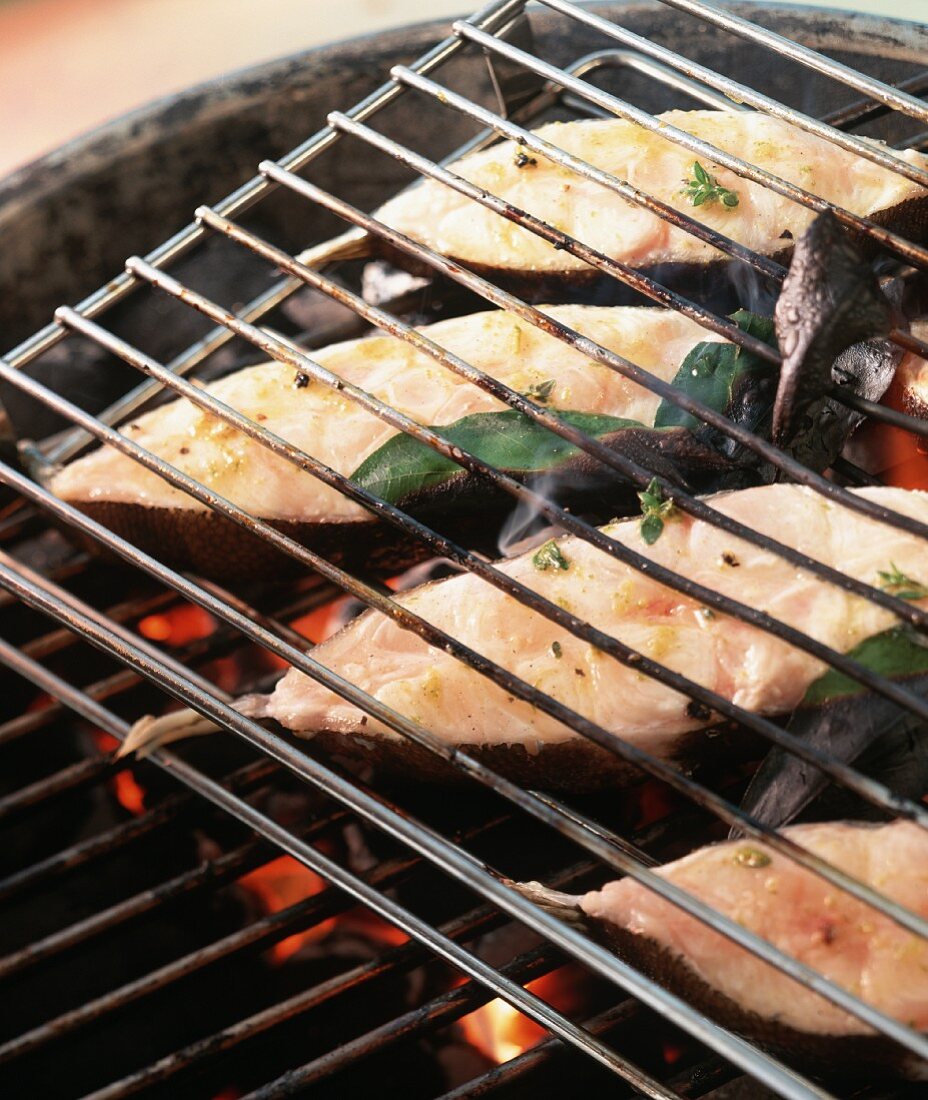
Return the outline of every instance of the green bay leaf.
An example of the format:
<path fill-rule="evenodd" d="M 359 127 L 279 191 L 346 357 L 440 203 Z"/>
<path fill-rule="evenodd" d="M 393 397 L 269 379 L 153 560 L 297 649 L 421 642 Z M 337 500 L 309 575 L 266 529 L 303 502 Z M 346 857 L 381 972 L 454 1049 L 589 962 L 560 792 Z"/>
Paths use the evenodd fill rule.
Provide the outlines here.
<path fill-rule="evenodd" d="M 451 443 L 499 469 L 519 475 L 555 469 L 580 453 L 579 448 L 516 410 L 473 414 L 450 424 L 431 428 Z M 400 434 L 391 438 L 360 465 L 350 477 L 355 483 L 394 505 L 412 494 L 436 487 L 466 472 L 461 466 L 408 435 Z M 645 427 L 636 421 L 597 414 L 559 410 L 557 416 L 567 424 L 597 439 L 624 429 Z"/>
<path fill-rule="evenodd" d="M 899 679 L 928 671 L 928 645 L 909 628 L 897 627 L 868 638 L 846 654 L 868 669 L 890 679 Z M 804 707 L 819 706 L 837 698 L 862 694 L 871 690 L 864 685 L 836 670 L 830 669 L 809 687 L 800 705 Z"/>
<path fill-rule="evenodd" d="M 729 414 L 733 403 L 736 384 L 740 386 L 750 385 L 753 380 L 765 377 L 776 376 L 778 368 L 734 344 L 715 342 L 700 342 L 688 353 L 673 380 L 673 385 L 688 396 L 699 400 L 719 413 Z M 775 348 L 777 345 L 773 320 L 744 310 L 738 310 L 730 318 L 744 332 Z M 682 426 L 691 430 L 705 428 L 704 422 L 668 400 L 662 400 L 653 422 L 656 427 Z"/>

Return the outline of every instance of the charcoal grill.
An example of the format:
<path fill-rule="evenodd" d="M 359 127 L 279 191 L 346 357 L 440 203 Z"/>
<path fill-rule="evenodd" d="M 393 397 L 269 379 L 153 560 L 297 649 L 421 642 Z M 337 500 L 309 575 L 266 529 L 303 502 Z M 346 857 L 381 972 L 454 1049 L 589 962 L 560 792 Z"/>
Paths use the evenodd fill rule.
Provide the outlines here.
<path fill-rule="evenodd" d="M 0 468 L 8 495 L 0 524 L 4 627 L 0 659 L 11 674 L 0 735 L 8 789 L 0 803 L 8 839 L 0 895 L 8 909 L 0 979 L 8 985 L 0 1073 L 11 1094 L 217 1096 L 345 1095 L 389 1081 L 388 1094 L 465 1096 L 612 1083 L 619 1095 L 696 1096 L 732 1084 L 796 1099 L 834 1094 L 721 1026 L 510 888 L 509 878 L 540 877 L 558 886 L 603 879 L 603 868 L 635 877 L 923 1059 L 928 1041 L 651 874 L 652 867 L 735 824 L 922 936 L 927 922 L 737 810 L 737 776 L 725 787 L 676 773 L 403 610 L 379 584 L 321 558 L 156 458 L 111 427 L 165 391 L 181 394 L 357 500 L 441 556 L 501 587 L 508 582 L 481 557 L 353 485 L 200 390 L 187 377 L 260 354 L 288 363 L 500 486 L 571 532 L 643 565 L 586 524 L 313 363 L 311 342 L 374 325 L 410 342 L 645 488 L 652 475 L 416 334 L 396 300 L 373 305 L 358 293 L 358 242 L 372 233 L 472 295 L 542 324 L 534 306 L 388 229 L 365 212 L 416 175 L 439 179 L 591 263 L 613 279 L 768 357 L 775 356 L 718 315 L 465 183 L 443 166 L 455 152 L 504 135 L 654 209 L 655 202 L 527 133 L 540 118 L 616 114 L 653 129 L 654 112 L 685 101 L 770 112 L 924 183 L 922 172 L 858 141 L 862 128 L 900 146 L 925 142 L 928 28 L 860 17 L 666 0 L 658 8 L 546 0 L 526 16 L 518 0 L 495 0 L 437 42 L 434 28 L 343 51 L 341 65 L 378 57 L 386 83 L 331 102 L 325 126 L 275 161 L 265 131 L 229 151 L 237 173 L 243 149 L 260 161 L 259 174 L 219 201 L 216 156 L 229 89 L 177 101 L 173 116 L 199 118 L 176 147 L 188 174 L 182 187 L 166 165 L 151 184 L 172 194 L 124 213 L 128 234 L 101 233 L 115 180 L 165 147 L 151 136 L 167 117 L 149 114 L 84 146 L 80 171 L 56 194 L 48 161 L 7 185 L 5 217 L 23 232 L 10 238 L 4 317 L 10 331 L 80 291 L 88 272 L 163 234 L 179 211 L 197 205 L 195 221 L 119 274 L 14 348 L 0 365 L 12 425 L 41 425 Z M 300 623 L 343 593 L 390 616 L 644 771 L 650 783 L 625 799 L 565 800 L 515 786 L 315 663 Z M 305 568 L 293 584 L 232 590 L 174 570 L 50 496 L 40 474 L 95 441 L 104 440 L 278 548 Z M 298 667 L 469 777 L 476 792 L 450 805 L 436 792 L 367 783 L 230 708 L 231 695 L 269 683 L 284 661 Z M 512 594 L 576 635 L 817 764 L 839 783 L 887 812 L 928 826 L 928 811 L 597 631 L 534 594 L 508 586 Z M 548 331 L 713 424 L 822 496 L 924 537 L 923 525 L 847 493 L 859 472 L 846 463 L 835 481 L 813 473 L 757 437 L 566 328 L 545 322 Z M 455 1021 L 497 997 L 549 1032 L 545 1041 L 491 1069 L 424 1056 Z M 170 695 L 234 734 L 128 764 L 106 749 L 142 711 L 162 708 Z M 349 910 L 382 920 L 380 946 L 370 958 L 321 956 L 330 970 L 268 965 L 267 948 Z M 670 585 L 805 648 L 925 720 L 927 702 L 759 612 L 652 569 Z M 284 853 L 319 875 L 324 889 L 281 910 L 243 918 L 234 884 Z M 707 503 L 664 483 L 676 505 L 872 600 L 924 631 L 925 612 L 723 518 Z M 596 989 L 579 1021 L 525 986 L 571 958 Z M 733 156 L 672 133 L 680 145 L 819 211 L 829 204 Z M 288 104 L 340 68 L 338 51 L 269 70 Z M 928 249 L 838 210 L 838 219 L 917 269 L 928 265 Z M 677 220 L 774 285 L 785 271 L 678 214 Z M 100 544 L 131 568 L 118 573 L 60 538 L 62 526 Z M 486 946 L 511 921 L 536 935 L 502 961 Z M 197 636 L 158 646 L 159 625 L 198 608 Z M 69 186 L 73 219 L 66 242 L 54 218 L 47 238 L 32 233 L 39 212 L 65 216 Z M 925 438 L 928 424 L 861 402 L 864 411 Z M 147 792 L 130 818 L 113 803 L 120 784 Z M 261 80 L 239 83 L 250 122 Z M 859 1095 L 891 1095 L 885 1081 L 862 1084 Z M 925 354 L 928 348 L 899 330 L 896 342 Z M 87 380 L 119 378 L 119 396 Z"/>

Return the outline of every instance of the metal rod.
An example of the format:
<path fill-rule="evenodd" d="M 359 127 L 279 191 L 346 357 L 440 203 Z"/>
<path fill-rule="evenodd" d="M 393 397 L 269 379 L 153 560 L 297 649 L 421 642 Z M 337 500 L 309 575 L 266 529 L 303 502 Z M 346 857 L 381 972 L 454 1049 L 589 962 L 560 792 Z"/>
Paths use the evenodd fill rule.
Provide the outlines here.
<path fill-rule="evenodd" d="M 138 287 L 136 280 L 125 270 L 102 288 L 73 307 L 82 317 L 95 318 Z M 192 222 L 145 257 L 155 267 L 164 268 L 185 254 L 202 238 L 203 232 L 197 222 Z M 12 350 L 5 358 L 19 369 L 55 346 L 66 334 L 55 321 Z M 274 187 L 266 177 L 257 175 L 215 205 L 224 215 L 233 216 L 245 212 Z M 327 125 L 277 162 L 298 171 L 333 144 L 339 136 Z M 524 9 L 524 0 L 492 0 L 471 17 L 475 24 L 491 31 L 501 30 Z M 174 370 L 185 374 L 228 340 L 226 333 L 213 329 L 174 361 Z M 404 89 L 390 79 L 351 109 L 350 114 L 358 118 L 370 118 L 402 96 Z M 346 235 L 334 241 L 327 241 L 313 248 L 306 262 L 320 264 L 358 255 L 361 237 Z M 269 288 L 240 312 L 244 319 L 255 320 L 299 288 L 285 280 Z M 441 67 L 464 47 L 461 39 L 453 35 L 444 39 L 414 63 L 416 71 L 431 72 Z M 103 412 L 101 419 L 110 424 L 137 408 L 156 391 L 154 387 L 145 392 L 134 391 Z M 55 461 L 63 461 L 78 451 L 87 439 L 71 432 L 53 452 Z"/>
<path fill-rule="evenodd" d="M 131 644 L 123 654 L 124 660 L 196 711 L 231 729 L 334 798 L 358 812 L 511 915 L 519 919 L 636 996 L 686 1030 L 788 1098 L 831 1097 L 809 1081 L 708 1020 L 683 1001 L 651 982 L 612 954 L 506 887 L 473 856 L 447 841 L 420 820 L 393 811 L 389 805 L 278 738 L 184 678 L 177 676 Z M 440 956 L 491 987 L 499 996 L 555 1033 L 574 1040 L 574 1031 L 563 1032 L 559 1018 L 535 997 L 500 976 L 425 924 L 257 811 L 199 773 L 190 780 L 196 789 L 224 808 L 234 806 L 234 815 L 334 884 L 341 887 L 403 930 L 428 944 Z M 15 569 L 0 565 L 0 583 L 16 591 L 23 601 L 55 618 L 64 615 L 61 606 Z M 96 646 L 108 651 L 118 640 L 106 623 L 72 611 L 74 625 Z M 180 761 L 166 750 L 156 750 L 151 758 L 161 765 L 177 768 Z M 352 701 L 362 694 L 348 682 L 338 691 Z M 182 585 L 185 579 L 174 573 L 173 584 Z M 586 1037 L 579 1042 L 595 1042 Z"/>
<path fill-rule="evenodd" d="M 0 880 L 0 900 L 5 901 L 41 886 L 55 876 L 72 871 L 95 859 L 108 855 L 159 829 L 176 824 L 180 815 L 190 810 L 195 804 L 189 791 L 167 797 L 152 809 L 117 826 L 76 843 Z M 245 792 L 272 776 L 277 770 L 276 765 L 266 760 L 260 760 L 223 778 L 221 782 L 234 791 Z"/>
<path fill-rule="evenodd" d="M 844 129 L 864 125 L 892 113 L 892 108 L 882 103 L 874 103 L 871 97 L 864 97 L 832 111 L 823 116 L 823 121 L 830 125 Z M 928 72 L 922 72 L 898 82 L 895 86 L 898 90 L 920 96 L 928 91 Z"/>
<path fill-rule="evenodd" d="M 0 799 L 0 822 L 40 807 L 45 803 L 110 778 L 119 772 L 127 770 L 127 763 L 116 761 L 108 755 L 95 755 L 65 767 L 54 773 L 16 790 Z"/>
<path fill-rule="evenodd" d="M 438 1100 L 464 1100 L 471 1097 L 482 1096 L 523 1078 L 528 1074 L 551 1060 L 552 1056 L 564 1051 L 563 1043 L 549 1035 L 533 1046 L 469 1081 L 443 1094 Z M 583 1027 L 592 1034 L 604 1035 L 640 1015 L 640 1008 L 635 1001 L 626 1000 L 585 1021 Z"/>
<path fill-rule="evenodd" d="M 833 78 L 885 104 L 892 109 L 928 123 L 928 106 L 903 90 L 868 76 L 837 61 L 726 10 L 715 8 L 698 0 L 659 0 L 665 5 L 684 12 L 737 36 L 764 46 L 813 70 Z"/>
<path fill-rule="evenodd" d="M 529 70 L 586 98 L 616 115 L 685 148 L 696 155 L 729 169 L 739 176 L 761 185 L 794 202 L 819 213 L 829 211 L 844 225 L 872 239 L 892 253 L 919 267 L 928 267 L 928 250 L 842 207 L 830 202 L 767 170 L 753 164 L 646 112 L 619 98 L 565 72 L 508 43 L 499 40 L 468 23 L 461 21 L 454 24 L 455 32 L 491 52 L 522 65 Z"/>
<path fill-rule="evenodd" d="M 823 121 L 815 119 L 718 72 L 691 60 L 677 52 L 662 46 L 568 0 L 540 0 L 544 5 L 629 47 L 722 93 L 733 104 L 746 104 L 766 114 L 781 120 L 923 186 L 928 186 L 928 170 L 896 157 L 888 148 L 842 131 Z"/>
<path fill-rule="evenodd" d="M 189 896 L 207 888 L 216 889 L 263 865 L 274 856 L 273 850 L 263 841 L 251 840 L 213 860 L 207 860 L 167 881 L 141 891 L 85 918 L 32 942 L 0 959 L 0 980 L 4 980 L 33 965 L 44 962 L 91 939 L 179 898 Z M 299 832 L 305 840 L 346 819 L 345 811 L 338 809 Z"/>
<path fill-rule="evenodd" d="M 594 851 L 599 838 L 572 820 L 566 820 L 528 793 L 500 777 L 464 754 L 451 749 L 432 734 L 361 693 L 352 684 L 347 691 L 345 682 L 330 672 L 323 680 L 345 698 L 362 697 L 364 709 L 399 732 L 411 737 L 446 758 L 451 755 L 458 767 L 566 835 Z M 678 903 L 712 926 L 818 992 L 872 1023 L 909 1047 L 923 1044 L 928 1052 L 928 1040 L 864 1004 L 814 971 L 783 954 L 707 907 L 705 916 L 700 911 L 700 903 L 686 897 Z M 925 922 L 900 906 L 887 903 L 887 899 L 831 867 L 794 843 L 771 830 L 761 829 L 760 833 L 771 847 L 782 850 L 787 856 L 817 872 L 913 930 Z M 700 803 L 710 805 L 725 819 L 726 810 L 741 819 L 743 814 L 658 761 L 648 761 L 647 768 L 684 792 L 689 788 Z M 284 643 L 277 642 L 275 647 L 302 669 L 317 678 L 322 678 L 319 667 L 312 659 L 298 652 L 296 661 Z M 648 756 L 619 741 L 615 748 L 621 755 Z M 655 878 L 648 886 L 669 897 L 668 883 Z M 169 583 L 176 586 L 181 579 L 156 563 L 151 563 L 172 578 Z M 651 872 L 635 867 L 628 872 L 644 880 Z M 617 859 L 620 855 L 607 846 L 602 850 L 607 860 Z M 147 557 L 126 544 L 119 552 Z M 215 706 L 224 705 L 207 694 L 206 698 Z M 587 722 L 599 737 L 604 732 Z M 68 610 L 77 623 L 76 612 L 73 606 Z M 757 830 L 752 822 L 747 831 Z"/>
<path fill-rule="evenodd" d="M 793 480 L 852 510 L 922 538 L 928 538 L 928 525 L 846 490 L 812 471 L 768 442 L 670 384 L 501 289 L 303 179 L 280 171 L 267 161 L 260 166 L 296 192 L 353 222 L 366 226 L 401 249 L 477 293 L 630 380 L 655 393 L 721 431 L 790 476 Z M 823 578 L 862 595 L 885 607 L 888 594 L 856 581 L 841 573 L 741 524 L 735 522 L 658 475 L 663 493 L 683 510 L 753 544 L 762 546 Z M 323 377 L 319 367 L 297 349 L 227 315 L 226 323 L 274 357 L 294 364 L 296 368 Z M 604 463 L 625 470 L 632 481 L 643 486 L 650 482 L 653 472 L 614 453 Z M 905 621 L 924 628 L 924 612 L 890 596 L 894 601 L 893 613 Z M 410 435 L 418 431 L 420 440 L 436 447 L 437 435 L 418 426 L 398 429 Z M 191 305 L 202 298 L 183 287 L 184 300 Z M 524 411 L 530 416 L 535 405 L 527 402 Z M 168 287 L 161 274 L 156 285 Z M 444 171 L 433 165 L 436 175 Z M 484 476 L 494 476 L 484 469 Z"/>
<path fill-rule="evenodd" d="M 576 715 L 448 635 L 300 545 L 201 486 L 118 433 L 97 423 L 62 399 L 55 397 L 55 401 L 67 415 L 88 425 L 89 429 L 224 515 L 261 533 L 284 551 L 304 561 L 365 602 L 419 633 L 427 641 L 448 651 L 509 690 L 580 731 Z M 608 635 L 594 629 L 520 584 L 511 589 L 528 605 L 589 640 L 624 663 L 686 693 L 776 742 L 787 744 L 796 754 L 813 760 L 817 766 L 860 792 L 867 791 L 894 810 L 906 805 L 906 815 L 924 824 L 928 813 L 914 802 L 902 799 L 823 754 L 818 755 L 800 740 L 792 738 L 775 724 L 733 706 L 730 701 L 642 656 Z M 588 525 L 575 526 L 580 522 L 532 493 L 532 502 L 567 528 L 581 530 L 591 541 L 613 554 L 623 556 L 630 552 Z M 450 543 L 444 551 L 492 580 L 511 586 L 517 583 Z M 669 581 L 682 591 L 688 584 L 701 600 L 718 607 L 719 595 L 672 573 L 667 574 Z M 248 433 L 259 431 L 258 427 L 220 402 L 214 407 Z M 296 367 L 314 375 L 322 368 L 288 346 L 283 349 L 289 356 L 297 356 Z M 388 415 L 403 422 L 398 425 L 412 434 L 420 433 L 424 439 L 439 438 L 391 410 Z M 204 402 L 203 394 L 182 380 L 164 377 L 166 384 L 189 391 L 191 401 Z M 286 455 L 294 450 L 277 437 L 264 432 L 269 445 Z M 123 342 L 101 330 L 99 337 L 122 355 Z M 332 376 L 332 384 L 347 395 L 363 392 Z M 665 574 L 654 564 L 642 559 L 643 568 L 658 580 Z M 629 751 L 614 735 L 606 734 L 606 742 L 617 752 Z M 131 361 L 146 361 L 146 367 L 154 372 L 165 369 L 135 352 Z M 456 461 L 462 461 L 465 453 L 455 446 L 445 446 L 445 452 Z M 33 381 L 14 374 L 12 382 L 27 389 L 39 385 Z M 482 471 L 503 483 L 512 481 L 480 462 Z M 35 490 L 21 477 L 18 484 L 27 496 Z M 199 296 L 185 290 L 184 297 L 188 303 L 198 302 Z M 88 321 L 78 321 L 82 328 L 95 331 L 99 327 Z M 359 490 L 347 483 L 345 492 L 357 496 Z M 512 483 L 521 494 L 530 492 L 516 482 Z M 378 508 L 386 517 L 388 506 L 380 502 Z M 601 738 L 606 731 L 592 725 L 598 732 L 592 736 Z M 371 409 L 380 412 L 380 403 L 370 403 Z M 648 757 L 648 767 L 655 763 Z M 102 532 L 97 524 L 93 529 Z"/>
<path fill-rule="evenodd" d="M 583 76 L 603 68 L 629 68 L 653 78 L 662 84 L 691 97 L 713 109 L 735 114 L 740 113 L 748 109 L 717 93 L 703 83 L 682 75 L 673 68 L 649 57 L 636 49 L 623 49 L 607 48 L 587 55 L 575 64 L 565 68 L 574 75 Z M 588 105 L 581 103 L 580 110 L 588 110 Z"/>

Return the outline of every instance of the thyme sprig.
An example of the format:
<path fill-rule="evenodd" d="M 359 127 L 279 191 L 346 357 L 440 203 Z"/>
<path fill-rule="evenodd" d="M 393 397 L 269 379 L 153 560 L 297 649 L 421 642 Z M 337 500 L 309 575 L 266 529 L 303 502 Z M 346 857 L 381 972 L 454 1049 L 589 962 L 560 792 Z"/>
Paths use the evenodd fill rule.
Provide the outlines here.
<path fill-rule="evenodd" d="M 666 521 L 672 517 L 675 511 L 674 501 L 664 499 L 662 490 L 657 478 L 652 478 L 646 490 L 637 494 L 641 503 L 642 517 L 640 524 L 640 532 L 644 541 L 648 546 L 654 544 L 662 534 Z"/>
<path fill-rule="evenodd" d="M 552 539 L 544 543 L 534 554 L 532 560 L 535 568 L 544 571 L 551 569 L 568 570 L 570 563 L 560 549 L 556 541 Z"/>
<path fill-rule="evenodd" d="M 731 209 L 738 206 L 739 200 L 737 193 L 721 185 L 715 177 L 697 161 L 692 166 L 694 179 L 684 179 L 684 193 L 695 207 L 720 201 L 724 207 Z"/>
<path fill-rule="evenodd" d="M 886 571 L 877 571 L 881 587 L 892 595 L 902 599 L 917 600 L 928 598 L 928 587 L 914 580 L 899 570 L 895 563 L 890 562 L 890 569 Z"/>

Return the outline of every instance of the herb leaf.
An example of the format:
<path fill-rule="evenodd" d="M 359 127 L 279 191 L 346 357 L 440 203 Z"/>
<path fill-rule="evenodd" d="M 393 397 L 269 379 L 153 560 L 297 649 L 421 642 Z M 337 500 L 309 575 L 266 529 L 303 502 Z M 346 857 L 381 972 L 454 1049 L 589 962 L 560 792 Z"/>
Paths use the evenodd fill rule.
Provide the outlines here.
<path fill-rule="evenodd" d="M 902 599 L 913 600 L 918 600 L 928 597 L 928 587 L 910 578 L 899 570 L 895 563 L 890 562 L 890 571 L 877 571 L 880 579 L 880 587 L 892 595 Z"/>
<path fill-rule="evenodd" d="M 928 647 L 919 635 L 906 627 L 895 627 L 866 639 L 847 654 L 850 658 L 879 675 L 892 679 L 900 679 L 928 672 Z M 800 705 L 801 708 L 820 706 L 836 698 L 869 693 L 867 686 L 837 670 L 830 669 L 810 685 Z"/>
<path fill-rule="evenodd" d="M 499 469 L 518 474 L 554 469 L 581 453 L 580 449 L 523 414 L 510 410 L 501 412 L 472 414 L 450 424 L 433 428 L 450 442 L 468 451 Z M 365 460 L 350 476 L 355 483 L 391 503 L 398 503 L 406 497 L 468 475 L 457 463 L 408 435 L 400 434 L 392 437 Z M 561 420 L 597 438 L 625 429 L 644 427 L 635 421 L 584 412 L 557 411 Z"/>
<path fill-rule="evenodd" d="M 738 405 L 736 420 L 752 430 L 759 431 L 763 416 L 771 413 L 773 395 L 771 391 L 769 404 L 763 401 L 754 402 L 742 411 L 740 394 L 758 394 L 765 384 L 775 389 L 778 373 L 776 367 L 734 344 L 723 342 L 700 342 L 690 350 L 673 379 L 673 385 L 688 396 L 698 399 L 718 412 L 731 416 Z M 654 427 L 682 426 L 699 435 L 705 435 L 707 430 L 703 422 L 682 408 L 664 399 L 657 410 Z M 738 310 L 729 317 L 744 332 L 776 349 L 777 345 L 773 320 L 744 310 Z"/>
<path fill-rule="evenodd" d="M 692 166 L 694 179 L 684 179 L 684 195 L 689 198 L 691 204 L 695 207 L 720 201 L 725 208 L 732 209 L 738 206 L 739 200 L 737 193 L 725 187 L 697 161 Z"/>
<path fill-rule="evenodd" d="M 657 478 L 652 478 L 646 490 L 637 494 L 641 504 L 643 518 L 640 523 L 639 529 L 644 542 L 648 545 L 653 545 L 663 532 L 665 521 L 673 516 L 675 508 L 672 500 L 665 500 Z"/>
<path fill-rule="evenodd" d="M 556 569 L 565 571 L 569 569 L 570 563 L 560 549 L 556 540 L 552 539 L 542 545 L 534 554 L 532 560 L 535 567 L 541 571 L 546 571 L 550 569 Z"/>

